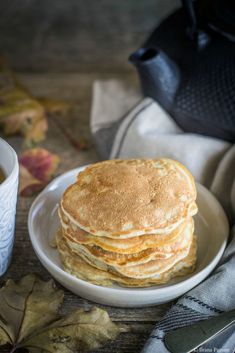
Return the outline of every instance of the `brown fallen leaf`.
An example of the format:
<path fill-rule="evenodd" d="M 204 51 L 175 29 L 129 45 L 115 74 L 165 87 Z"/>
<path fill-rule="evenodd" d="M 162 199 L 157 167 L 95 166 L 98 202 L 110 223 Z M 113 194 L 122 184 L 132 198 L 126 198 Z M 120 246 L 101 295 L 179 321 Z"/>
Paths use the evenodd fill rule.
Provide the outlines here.
<path fill-rule="evenodd" d="M 88 313 L 81 309 L 76 310 L 70 314 L 48 326 L 48 327 L 32 337 L 23 342 L 24 347 L 33 353 L 39 353 L 43 351 L 66 353 L 91 350 L 99 347 L 109 340 L 115 339 L 120 330 L 114 323 L 112 323 L 106 311 L 97 308 L 92 308 Z"/>
<path fill-rule="evenodd" d="M 9 135 L 21 133 L 24 137 L 27 144 L 38 142 L 44 139 L 47 128 L 47 121 L 44 108 L 41 103 L 34 98 L 29 93 L 16 79 L 11 71 L 0 60 L 0 124 L 5 134 Z"/>
<path fill-rule="evenodd" d="M 64 353 L 79 352 L 98 348 L 108 340 L 113 339 L 122 331 L 126 331 L 126 327 L 120 327 L 114 324 L 110 319 L 107 312 L 98 308 L 94 308 L 89 311 L 78 309 L 62 318 L 58 319 L 58 311 L 63 299 L 63 292 L 55 287 L 53 281 L 44 282 L 34 275 L 29 275 L 22 278 L 19 283 L 15 283 L 11 280 L 7 281 L 5 286 L 0 289 L 0 346 L 7 344 L 12 345 L 11 353 L 15 352 L 20 348 L 25 348 L 31 353 Z"/>
<path fill-rule="evenodd" d="M 20 165 L 20 179 L 19 194 L 22 196 L 29 196 L 34 194 L 40 191 L 42 187 L 42 185 L 41 181 L 33 177 L 33 175 L 22 165 Z"/>
<path fill-rule="evenodd" d="M 50 181 L 56 170 L 59 164 L 60 160 L 58 156 L 49 152 L 48 150 L 41 148 L 34 148 L 23 152 L 19 159 L 20 167 L 20 181 L 19 192 L 21 196 L 30 196 L 39 191 Z"/>
<path fill-rule="evenodd" d="M 0 288 L 0 345 L 8 343 L 14 346 L 20 343 L 24 338 L 58 318 L 58 310 L 63 300 L 63 292 L 55 288 L 53 281 L 45 282 L 42 281 L 34 275 L 29 275 L 20 279 L 19 283 L 15 283 L 11 280 L 7 281 L 4 287 Z"/>

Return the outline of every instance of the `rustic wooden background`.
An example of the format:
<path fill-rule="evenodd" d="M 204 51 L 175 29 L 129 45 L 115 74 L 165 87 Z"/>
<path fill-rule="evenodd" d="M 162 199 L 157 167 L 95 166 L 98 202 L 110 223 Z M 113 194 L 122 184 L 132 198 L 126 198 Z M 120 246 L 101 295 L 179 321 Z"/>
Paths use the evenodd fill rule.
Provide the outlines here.
<path fill-rule="evenodd" d="M 71 101 L 75 106 L 74 112 L 61 123 L 76 138 L 86 138 L 91 141 L 89 130 L 89 115 L 91 104 L 91 94 L 92 82 L 97 79 L 116 78 L 126 80 L 134 84 L 138 84 L 135 72 L 127 60 L 129 54 L 136 49 L 159 21 L 163 17 L 179 5 L 179 1 L 173 0 L 102 0 L 96 1 L 88 0 L 84 1 L 80 0 L 39 0 L 13 0 L 9 1 L 0 1 L 0 54 L 5 55 L 13 68 L 17 71 L 20 79 L 33 94 Z M 130 332 L 121 334 L 115 342 L 111 342 L 97 351 L 105 353 L 139 353 L 148 335 L 156 322 L 163 316 L 170 304 L 139 309 L 124 309 L 105 307 L 114 321 L 130 325 Z M 10 277 L 16 280 L 30 272 L 35 272 L 45 279 L 51 278 L 48 272 L 42 267 L 33 250 L 28 236 L 27 223 L 27 214 L 33 198 L 19 198 L 17 211 L 16 236 L 12 263 L 5 277 L 1 279 L 1 284 L 5 278 Z M 87 151 L 79 152 L 72 147 L 61 130 L 51 120 L 47 139 L 40 145 L 60 155 L 62 161 L 59 169 L 58 174 L 77 166 L 97 161 L 99 158 L 93 146 Z M 91 307 L 93 303 L 78 297 L 66 291 L 65 304 L 62 311 L 67 312 L 76 307 Z M 19 154 L 22 149 L 22 140 L 19 136 L 7 140 L 14 146 Z M 5 353 L 9 350 L 0 350 Z"/>

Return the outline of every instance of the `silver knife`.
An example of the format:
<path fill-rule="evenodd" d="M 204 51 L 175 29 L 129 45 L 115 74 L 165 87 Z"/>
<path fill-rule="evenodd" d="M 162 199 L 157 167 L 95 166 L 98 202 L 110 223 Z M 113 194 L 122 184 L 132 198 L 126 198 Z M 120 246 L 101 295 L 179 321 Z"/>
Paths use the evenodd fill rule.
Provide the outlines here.
<path fill-rule="evenodd" d="M 231 310 L 233 311 L 226 312 L 212 318 L 198 322 L 189 326 L 184 327 L 168 332 L 165 336 L 165 344 L 168 350 L 172 353 L 188 353 L 194 350 L 205 343 L 224 330 L 234 323 L 235 323 L 235 310 Z"/>

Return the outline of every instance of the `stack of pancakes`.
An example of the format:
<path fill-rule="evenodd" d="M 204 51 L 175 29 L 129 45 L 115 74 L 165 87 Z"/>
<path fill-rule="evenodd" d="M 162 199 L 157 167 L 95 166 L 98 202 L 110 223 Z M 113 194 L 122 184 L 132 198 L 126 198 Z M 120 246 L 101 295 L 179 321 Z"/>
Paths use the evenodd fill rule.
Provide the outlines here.
<path fill-rule="evenodd" d="M 187 274 L 193 271 L 196 260 L 196 242 L 194 234 L 194 223 L 192 217 L 197 212 L 195 183 L 191 174 L 181 163 L 168 159 L 151 160 L 147 159 L 117 160 L 101 162 L 88 167 L 78 175 L 76 182 L 67 188 L 60 202 L 59 215 L 61 222 L 61 230 L 57 236 L 57 245 L 63 265 L 66 271 L 84 280 L 101 285 L 111 285 L 115 283 L 126 286 L 139 287 L 148 286 L 167 282 L 173 277 Z"/>

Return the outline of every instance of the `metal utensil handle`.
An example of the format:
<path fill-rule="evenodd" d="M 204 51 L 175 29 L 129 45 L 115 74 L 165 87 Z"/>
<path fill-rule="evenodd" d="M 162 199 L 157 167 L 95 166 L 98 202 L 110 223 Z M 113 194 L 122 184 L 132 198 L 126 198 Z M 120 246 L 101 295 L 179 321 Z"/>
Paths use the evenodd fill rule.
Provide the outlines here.
<path fill-rule="evenodd" d="M 174 330 L 166 334 L 165 338 L 165 342 L 166 346 L 170 352 L 175 353 L 186 353 L 190 352 L 205 343 L 219 333 L 235 322 L 235 310 L 231 310 L 233 311 L 226 312 L 210 319 L 201 321 L 191 325 Z"/>

